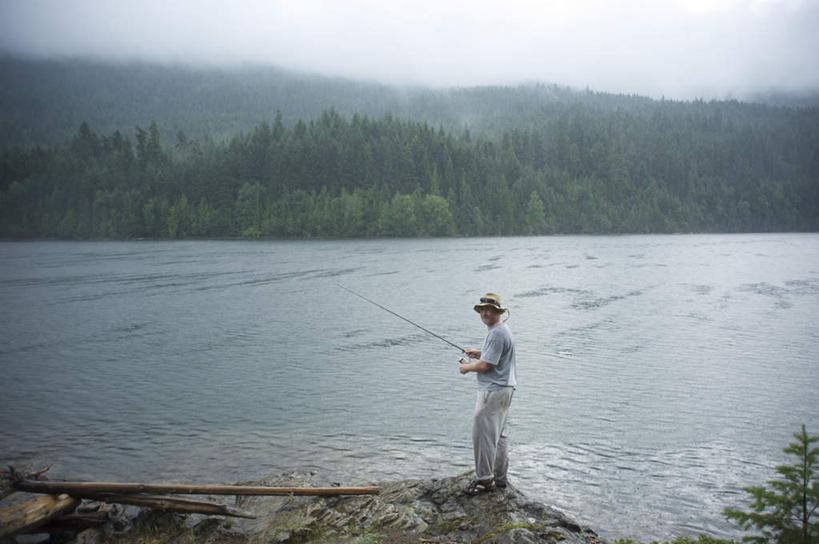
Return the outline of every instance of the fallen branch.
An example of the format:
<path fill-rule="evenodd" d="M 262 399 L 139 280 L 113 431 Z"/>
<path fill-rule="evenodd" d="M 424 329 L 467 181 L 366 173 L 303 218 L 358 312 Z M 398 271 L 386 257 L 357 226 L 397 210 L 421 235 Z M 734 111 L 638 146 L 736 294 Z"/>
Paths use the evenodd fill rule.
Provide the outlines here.
<path fill-rule="evenodd" d="M 137 494 L 95 494 L 82 497 L 95 499 L 110 503 L 126 504 L 152 508 L 161 510 L 186 513 L 195 513 L 211 515 L 221 515 L 254 519 L 255 515 L 218 503 L 168 496 Z"/>
<path fill-rule="evenodd" d="M 139 483 L 81 482 L 36 481 L 24 479 L 11 482 L 17 490 L 39 493 L 66 493 L 74 496 L 89 497 L 105 493 L 112 494 L 180 494 L 203 495 L 305 495 L 326 496 L 379 494 L 379 487 L 318 487 L 314 488 L 296 487 L 278 487 L 218 485 L 143 484 Z"/>
<path fill-rule="evenodd" d="M 24 473 L 17 471 L 13 466 L 9 466 L 8 470 L 4 469 L 0 469 L 0 477 L 6 478 L 12 481 L 22 479 L 30 479 L 39 480 L 41 475 L 51 469 L 52 465 L 49 465 L 39 471 Z"/>
<path fill-rule="evenodd" d="M 17 491 L 10 483 L 22 479 L 28 479 L 39 480 L 40 476 L 51 468 L 53 465 L 50 465 L 39 471 L 27 473 L 18 473 L 13 466 L 9 466 L 8 470 L 0 469 L 0 500 L 4 499 Z"/>
<path fill-rule="evenodd" d="M 49 465 L 39 471 L 28 473 L 23 476 L 26 479 L 30 479 L 39 480 L 42 475 L 49 470 L 53 465 L 49 464 Z"/>
<path fill-rule="evenodd" d="M 80 499 L 64 494 L 57 496 L 50 495 L 37 498 L 22 504 L 0 511 L 0 539 L 9 536 L 44 525 L 52 519 L 71 511 L 80 503 Z"/>

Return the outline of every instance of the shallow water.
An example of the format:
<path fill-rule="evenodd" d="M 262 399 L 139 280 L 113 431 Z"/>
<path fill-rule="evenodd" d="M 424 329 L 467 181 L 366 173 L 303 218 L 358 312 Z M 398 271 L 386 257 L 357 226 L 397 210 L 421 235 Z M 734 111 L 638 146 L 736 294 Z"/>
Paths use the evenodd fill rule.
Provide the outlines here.
<path fill-rule="evenodd" d="M 720 516 L 723 507 L 747 505 L 742 486 L 761 484 L 775 476 L 773 467 L 788 461 L 782 451 L 803 422 L 814 435 L 819 427 L 819 234 L 448 239 L 438 240 L 294 242 L 172 242 L 0 243 L 0 381 L 0 463 L 40 467 L 54 462 L 53 477 L 210 483 L 250 480 L 290 468 L 313 468 L 347 483 L 449 475 L 472 468 L 470 429 L 475 383 L 457 372 L 457 350 L 337 287 L 339 282 L 463 346 L 480 346 L 485 331 L 471 306 L 486 290 L 500 293 L 511 310 L 510 325 L 517 339 L 520 383 L 511 409 L 511 480 L 528 495 L 558 507 L 606 537 L 629 536 L 647 540 L 705 532 L 722 538 L 740 534 Z"/>

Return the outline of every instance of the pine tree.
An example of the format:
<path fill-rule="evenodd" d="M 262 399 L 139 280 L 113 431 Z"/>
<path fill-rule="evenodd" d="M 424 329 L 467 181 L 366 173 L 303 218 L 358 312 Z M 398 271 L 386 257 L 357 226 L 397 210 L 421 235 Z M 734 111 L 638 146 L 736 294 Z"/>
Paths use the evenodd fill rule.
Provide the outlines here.
<path fill-rule="evenodd" d="M 527 204 L 525 217 L 528 234 L 542 235 L 546 233 L 547 227 L 545 213 L 545 209 L 542 200 L 536 191 L 532 191 Z"/>
<path fill-rule="evenodd" d="M 723 511 L 726 518 L 734 520 L 745 530 L 755 528 L 761 531 L 761 535 L 746 537 L 744 540 L 761 544 L 771 542 L 782 544 L 810 544 L 819 542 L 819 520 L 815 519 L 811 521 L 819 507 L 819 482 L 814 471 L 819 455 L 819 448 L 811 448 L 811 444 L 819 441 L 819 436 L 808 436 L 804 423 L 800 432 L 793 435 L 799 442 L 790 443 L 783 451 L 798 457 L 797 461 L 792 465 L 780 465 L 775 468 L 783 478 L 769 481 L 770 489 L 760 486 L 748 487 L 744 490 L 753 497 L 750 513 L 728 507 Z"/>

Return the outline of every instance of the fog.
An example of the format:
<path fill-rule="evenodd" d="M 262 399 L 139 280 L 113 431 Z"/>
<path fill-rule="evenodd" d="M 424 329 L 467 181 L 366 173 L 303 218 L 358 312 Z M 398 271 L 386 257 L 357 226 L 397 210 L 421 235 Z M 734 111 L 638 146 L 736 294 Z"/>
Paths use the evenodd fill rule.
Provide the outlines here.
<path fill-rule="evenodd" d="M 320 74 L 388 83 L 444 87 L 545 82 L 603 91 L 685 99 L 739 97 L 772 90 L 793 92 L 819 89 L 819 3 L 814 0 L 569 0 L 561 1 L 539 0 L 417 0 L 397 3 L 380 0 L 288 0 L 284 1 L 134 0 L 0 0 L 0 53 L 40 57 L 89 57 L 108 60 L 140 60 L 212 66 L 263 64 Z"/>

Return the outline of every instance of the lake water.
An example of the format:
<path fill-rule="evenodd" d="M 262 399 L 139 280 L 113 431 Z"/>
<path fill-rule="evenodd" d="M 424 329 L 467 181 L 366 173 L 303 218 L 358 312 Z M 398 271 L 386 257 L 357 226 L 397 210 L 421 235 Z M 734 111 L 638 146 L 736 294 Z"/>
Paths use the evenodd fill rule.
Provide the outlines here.
<path fill-rule="evenodd" d="M 511 310 L 509 324 L 517 340 L 519 386 L 510 412 L 511 481 L 530 497 L 554 505 L 606 537 L 629 536 L 647 540 L 702 533 L 723 537 L 740 535 L 720 514 L 724 506 L 748 506 L 742 487 L 775 478 L 774 466 L 790 461 L 782 451 L 803 422 L 811 435 L 819 432 L 819 234 L 770 234 L 281 242 L 52 242 L 0 244 L 0 464 L 37 468 L 53 463 L 52 478 L 228 484 L 290 469 L 312 469 L 348 485 L 388 479 L 446 477 L 472 468 L 471 421 L 476 377 L 457 373 L 457 350 L 339 288 L 339 282 L 465 347 L 481 346 L 485 330 L 472 306 L 485 291 L 498 292 Z"/>

